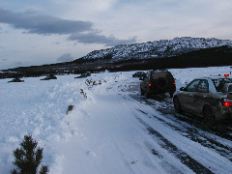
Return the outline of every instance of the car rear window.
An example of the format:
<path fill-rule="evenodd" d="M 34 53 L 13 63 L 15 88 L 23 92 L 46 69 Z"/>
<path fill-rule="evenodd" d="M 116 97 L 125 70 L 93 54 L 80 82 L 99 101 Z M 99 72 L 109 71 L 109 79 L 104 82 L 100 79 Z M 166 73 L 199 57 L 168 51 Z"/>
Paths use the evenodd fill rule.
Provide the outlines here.
<path fill-rule="evenodd" d="M 225 88 L 224 88 L 226 83 L 232 83 L 232 79 L 230 78 L 221 78 L 217 79 L 212 79 L 213 83 L 215 87 L 218 92 L 225 92 Z"/>
<path fill-rule="evenodd" d="M 155 79 L 160 78 L 164 78 L 168 75 L 167 74 L 166 72 L 153 72 L 152 75 L 152 77 L 150 78 Z"/>
<path fill-rule="evenodd" d="M 172 75 L 169 71 L 153 71 L 151 75 L 151 79 L 156 79 L 161 78 L 170 79 L 173 80 L 171 79 L 175 80 L 174 79 Z"/>

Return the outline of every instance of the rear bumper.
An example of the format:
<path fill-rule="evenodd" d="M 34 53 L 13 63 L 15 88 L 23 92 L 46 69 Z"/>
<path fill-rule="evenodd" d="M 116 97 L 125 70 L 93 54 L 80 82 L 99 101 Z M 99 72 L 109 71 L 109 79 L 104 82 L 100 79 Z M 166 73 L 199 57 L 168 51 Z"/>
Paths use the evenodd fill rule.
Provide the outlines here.
<path fill-rule="evenodd" d="M 153 94 L 157 94 L 168 93 L 175 93 L 175 90 L 171 89 L 167 89 L 165 88 L 161 89 L 155 88 L 151 88 L 150 90 L 149 88 L 149 93 Z"/>
<path fill-rule="evenodd" d="M 225 109 L 226 110 L 222 110 L 219 112 L 215 113 L 215 116 L 217 120 L 228 119 L 232 119 L 232 108 L 228 108 L 227 110 Z"/>
<path fill-rule="evenodd" d="M 232 119 L 232 113 L 225 113 L 223 116 L 224 119 Z"/>

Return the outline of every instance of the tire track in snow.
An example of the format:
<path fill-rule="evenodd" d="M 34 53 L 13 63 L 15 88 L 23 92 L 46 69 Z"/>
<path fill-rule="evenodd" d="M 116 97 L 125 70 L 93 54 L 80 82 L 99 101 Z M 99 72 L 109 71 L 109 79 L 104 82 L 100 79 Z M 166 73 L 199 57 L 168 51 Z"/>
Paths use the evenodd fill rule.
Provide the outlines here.
<path fill-rule="evenodd" d="M 213 174 L 209 169 L 205 167 L 201 164 L 195 160 L 187 154 L 181 150 L 179 149 L 167 139 L 164 137 L 158 132 L 151 127 L 140 118 L 138 117 L 136 117 L 139 122 L 146 127 L 146 128 L 150 135 L 152 135 L 154 139 L 158 141 L 158 143 L 161 147 L 165 149 L 170 153 L 174 155 L 176 157 L 184 164 L 187 166 L 196 173 Z"/>
<path fill-rule="evenodd" d="M 220 133 L 207 129 L 203 126 L 202 125 L 199 120 L 193 118 L 193 119 L 190 118 L 186 116 L 182 116 L 171 115 L 170 112 L 170 107 L 164 107 L 166 108 L 161 110 L 163 111 L 159 111 L 166 117 L 162 117 L 166 120 L 173 122 L 173 124 L 180 126 L 195 132 L 199 134 L 203 137 L 210 141 L 215 141 L 215 144 L 223 148 L 223 147 L 227 149 L 227 147 L 229 147 L 231 151 L 232 147 L 232 142 L 228 135 L 224 136 Z M 157 103 L 152 102 L 147 100 L 148 99 L 140 99 L 142 98 L 137 96 L 139 95 L 133 96 L 135 95 L 130 95 L 129 97 L 136 100 L 140 102 L 144 102 L 150 106 L 152 106 L 153 109 L 157 110 L 161 107 L 157 107 Z M 166 105 L 170 106 L 170 102 L 169 104 L 168 101 L 165 101 L 165 103 L 162 103 L 158 102 L 159 106 Z M 217 139 L 217 141 L 213 140 L 216 139 Z M 139 107 L 140 108 L 141 108 L 140 104 Z M 232 134 L 231 132 L 231 136 L 232 138 Z"/>
<path fill-rule="evenodd" d="M 143 101 L 150 106 L 155 106 L 155 108 L 154 109 L 159 111 L 164 115 L 165 115 L 164 119 L 169 121 L 168 122 L 172 121 L 174 123 L 173 124 L 178 125 L 176 124 L 177 122 L 179 127 L 185 127 L 185 128 L 195 132 L 195 131 L 203 137 L 210 141 L 215 141 L 215 145 L 216 143 L 220 148 L 221 146 L 221 145 L 226 148 L 227 148 L 227 145 L 230 149 L 231 151 L 232 147 L 232 143 L 231 141 L 232 139 L 232 132 L 228 132 L 227 134 L 219 132 L 215 131 L 217 130 L 212 130 L 202 125 L 202 120 L 197 119 L 196 117 L 192 118 L 185 116 L 178 114 L 177 116 L 175 115 L 169 114 L 172 113 L 174 114 L 174 111 L 173 107 L 170 106 L 170 101 L 168 104 L 168 101 L 165 101 L 165 103 L 160 103 L 159 101 L 159 106 L 162 106 L 162 109 L 159 108 L 161 107 L 157 107 L 157 103 L 154 103 L 145 99 L 141 100 Z M 132 96 L 130 96 L 134 99 L 138 100 L 138 97 Z M 169 109 L 173 109 L 173 111 L 171 113 Z M 232 129 L 232 128 L 228 127 L 227 130 Z M 216 138 L 218 141 L 212 140 Z M 166 107 L 163 107 L 164 104 Z M 167 106 L 165 105 L 168 105 L 168 108 Z M 165 116 L 167 115 L 168 117 Z"/>
<path fill-rule="evenodd" d="M 231 162 L 227 159 L 216 153 L 210 149 L 200 145 L 200 144 L 193 141 L 188 138 L 186 138 L 173 129 L 174 128 L 167 127 L 159 121 L 157 120 L 153 120 L 155 124 L 150 124 L 150 120 L 145 119 L 141 121 L 147 122 L 146 124 L 148 125 L 166 139 L 183 152 L 188 155 L 194 160 L 199 163 L 204 167 L 208 169 L 212 173 L 232 173 Z M 129 94 L 129 96 L 137 100 L 144 102 L 144 100 L 137 96 L 136 94 L 136 98 L 134 94 Z M 164 103 L 156 102 L 158 103 L 152 103 L 155 107 L 152 109 L 158 110 L 157 106 L 156 104 L 159 103 L 158 107 L 164 105 Z M 225 142 L 226 145 L 230 141 L 225 139 L 226 143 Z M 200 130 L 203 129 L 201 125 L 199 125 Z M 128 94 L 127 96 L 123 96 L 128 99 Z M 200 155 L 205 154 L 204 157 Z M 216 132 L 212 131 L 210 131 L 214 133 Z M 145 102 L 146 103 L 148 104 L 148 102 Z M 179 141 L 175 141 L 178 140 L 179 138 Z M 170 103 L 169 106 L 171 106 Z M 162 117 L 162 115 L 159 116 Z"/>
<path fill-rule="evenodd" d="M 189 117 L 179 114 L 177 115 L 176 113 L 175 117 L 176 117 L 180 120 L 184 122 L 191 123 L 191 122 L 194 123 L 194 126 L 205 131 L 207 131 L 223 138 L 227 140 L 232 141 L 232 131 L 230 127 L 228 125 L 220 123 L 221 124 L 212 127 L 206 126 L 202 124 L 201 120 L 199 121 L 198 121 L 193 118 Z"/>
<path fill-rule="evenodd" d="M 217 125 L 212 126 L 208 126 L 204 124 L 202 124 L 202 118 L 193 116 L 193 115 L 188 114 L 188 116 L 183 115 L 181 114 L 175 115 L 175 112 L 173 106 L 171 106 L 171 102 L 167 101 L 162 102 L 158 103 L 161 105 L 158 107 L 157 108 L 156 103 L 154 103 L 146 99 L 143 100 L 149 105 L 154 106 L 156 107 L 154 108 L 164 114 L 169 114 L 173 115 L 180 120 L 184 122 L 193 124 L 196 127 L 205 131 L 207 131 L 217 135 L 226 139 L 232 141 L 232 131 L 231 124 L 229 125 L 225 122 L 215 124 Z"/>
<path fill-rule="evenodd" d="M 153 116 L 152 117 L 167 125 L 177 131 L 181 133 L 181 135 L 182 135 L 204 146 L 213 150 L 231 161 L 232 161 L 232 148 L 224 145 L 212 139 L 199 135 L 198 130 L 197 130 L 193 128 L 188 128 L 175 122 L 175 124 L 169 122 L 164 119 L 161 118 L 154 115 L 151 115 L 145 112 L 140 109 L 136 109 L 140 112 L 149 117 Z"/>
<path fill-rule="evenodd" d="M 165 171 L 166 170 L 169 173 L 182 174 L 184 174 L 188 171 L 181 171 L 184 169 L 180 168 L 179 168 L 166 159 L 165 158 L 164 154 L 163 154 L 152 146 L 152 145 L 145 142 L 145 145 L 148 149 L 157 159 L 161 160 L 160 163 L 163 167 Z M 185 164 L 184 166 L 186 167 Z M 188 167 L 187 168 L 190 170 Z"/>

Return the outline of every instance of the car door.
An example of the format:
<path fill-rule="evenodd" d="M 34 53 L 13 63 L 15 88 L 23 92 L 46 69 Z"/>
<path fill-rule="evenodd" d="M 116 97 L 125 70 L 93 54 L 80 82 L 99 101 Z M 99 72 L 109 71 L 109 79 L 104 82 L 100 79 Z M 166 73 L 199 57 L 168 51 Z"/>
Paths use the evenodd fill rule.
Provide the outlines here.
<path fill-rule="evenodd" d="M 207 80 L 206 79 L 202 79 L 202 81 L 201 79 L 197 88 L 197 93 L 196 91 L 193 95 L 193 99 L 192 104 L 193 102 L 192 108 L 194 113 L 199 114 L 201 114 L 205 103 L 206 103 L 208 98 L 209 98 L 209 84 Z"/>
<path fill-rule="evenodd" d="M 186 88 L 182 91 L 180 97 L 179 95 L 180 99 L 182 108 L 187 112 L 193 112 L 194 110 L 193 101 L 194 101 L 193 97 L 194 95 L 197 91 L 198 86 L 200 82 L 200 79 L 196 79 L 189 83 Z"/>

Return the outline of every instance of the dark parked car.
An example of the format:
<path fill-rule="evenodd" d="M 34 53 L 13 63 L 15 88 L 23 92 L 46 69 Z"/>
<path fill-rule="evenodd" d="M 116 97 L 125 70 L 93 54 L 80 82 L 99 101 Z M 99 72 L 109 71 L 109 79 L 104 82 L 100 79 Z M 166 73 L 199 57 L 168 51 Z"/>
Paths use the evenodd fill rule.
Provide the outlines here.
<path fill-rule="evenodd" d="M 232 117 L 232 79 L 227 77 L 217 77 L 208 77 L 196 79 L 189 83 L 186 87 L 182 87 L 179 91 L 174 94 L 173 100 L 175 111 L 179 113 L 186 112 L 204 117 L 207 120 L 218 120 L 223 119 L 228 117 Z"/>
<path fill-rule="evenodd" d="M 160 94 L 169 93 L 171 98 L 176 90 L 176 87 L 175 80 L 172 74 L 168 71 L 165 70 L 161 71 L 157 70 L 155 71 L 148 71 L 146 75 L 142 78 L 141 77 L 142 82 L 140 84 L 141 95 L 145 95 L 147 97 L 151 97 L 151 96 Z"/>

